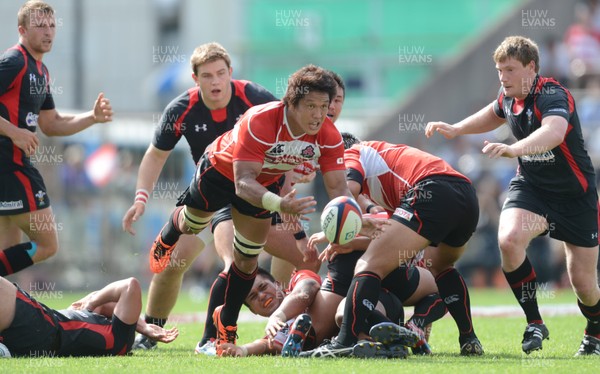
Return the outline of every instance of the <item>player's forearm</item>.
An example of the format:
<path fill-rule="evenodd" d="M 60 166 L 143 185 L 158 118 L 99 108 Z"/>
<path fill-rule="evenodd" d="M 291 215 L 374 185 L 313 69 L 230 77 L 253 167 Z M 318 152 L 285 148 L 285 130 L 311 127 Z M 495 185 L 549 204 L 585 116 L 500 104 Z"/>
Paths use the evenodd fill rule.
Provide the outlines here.
<path fill-rule="evenodd" d="M 93 111 L 89 111 L 84 113 L 74 115 L 72 114 L 61 114 L 56 111 L 52 119 L 40 123 L 40 129 L 48 136 L 67 136 L 75 134 L 91 126 L 96 123 Z"/>
<path fill-rule="evenodd" d="M 485 133 L 493 130 L 502 125 L 505 121 L 494 113 L 493 106 L 493 102 L 476 113 L 455 124 L 454 127 L 458 129 L 458 135 L 475 134 Z"/>
<path fill-rule="evenodd" d="M 162 151 L 157 149 L 151 145 L 145 154 L 140 164 L 136 186 L 136 190 L 143 189 L 150 193 L 153 189 L 163 169 L 170 152 L 166 151 Z"/>
<path fill-rule="evenodd" d="M 14 135 L 15 129 L 17 129 L 17 127 L 2 117 L 0 117 L 0 135 L 8 137 L 12 139 Z"/>
<path fill-rule="evenodd" d="M 242 178 L 237 178 L 235 183 L 236 195 L 255 206 L 262 207 L 266 209 L 279 211 L 281 209 L 270 209 L 274 207 L 268 207 L 264 206 L 263 197 L 265 194 L 269 192 L 266 188 L 259 183 L 254 178 L 240 177 Z"/>
<path fill-rule="evenodd" d="M 108 303 L 114 302 L 118 302 L 122 294 L 127 288 L 129 284 L 126 280 L 121 280 L 109 284 L 100 290 L 93 292 L 89 295 L 88 308 L 93 310 L 104 305 Z"/>
<path fill-rule="evenodd" d="M 304 312 L 304 310 L 312 304 L 319 289 L 319 285 L 314 279 L 305 279 L 298 284 L 291 293 L 284 298 L 281 304 L 274 313 L 282 313 L 281 319 L 285 322 L 286 320 L 294 317 Z"/>
<path fill-rule="evenodd" d="M 530 135 L 511 145 L 511 148 L 514 150 L 517 157 L 525 155 L 541 154 L 550 150 L 558 146 L 563 142 L 566 131 L 568 125 L 566 121 L 560 117 L 555 121 L 551 120 L 544 124 Z"/>
<path fill-rule="evenodd" d="M 243 356 L 262 355 L 276 353 L 272 351 L 275 349 L 272 344 L 269 344 L 269 341 L 265 338 L 261 338 L 263 339 L 258 339 L 253 342 L 245 344 L 240 347 L 245 355 Z"/>

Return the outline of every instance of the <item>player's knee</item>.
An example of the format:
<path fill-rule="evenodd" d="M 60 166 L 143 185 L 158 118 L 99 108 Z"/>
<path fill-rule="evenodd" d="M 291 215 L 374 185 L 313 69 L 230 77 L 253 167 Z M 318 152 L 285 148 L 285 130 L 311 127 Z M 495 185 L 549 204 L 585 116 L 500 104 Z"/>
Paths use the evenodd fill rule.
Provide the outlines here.
<path fill-rule="evenodd" d="M 186 226 L 191 233 L 196 234 L 200 233 L 203 229 L 207 227 L 210 222 L 210 217 L 200 217 L 195 215 L 189 210 L 187 206 L 185 206 L 182 211 L 184 219 L 184 222 Z"/>
<path fill-rule="evenodd" d="M 141 296 L 142 291 L 141 286 L 139 282 L 136 278 L 132 277 L 131 277 L 127 279 L 126 280 L 126 293 L 130 295 L 139 295 Z"/>
<path fill-rule="evenodd" d="M 264 248 L 265 242 L 261 243 L 257 243 L 250 240 L 246 238 L 235 228 L 234 237 L 234 249 L 245 257 L 255 257 L 259 255 Z"/>
<path fill-rule="evenodd" d="M 583 303 L 587 305 L 591 305 L 595 302 L 597 302 L 598 293 L 597 292 L 598 287 L 596 281 L 589 277 L 589 275 L 572 275 L 571 280 L 572 285 L 575 292 L 577 296 Z"/>
<path fill-rule="evenodd" d="M 35 262 L 38 262 L 43 261 L 52 257 L 58 252 L 58 243 L 50 243 L 52 244 L 39 245 L 38 243 L 37 248 L 35 254 L 33 258 Z"/>

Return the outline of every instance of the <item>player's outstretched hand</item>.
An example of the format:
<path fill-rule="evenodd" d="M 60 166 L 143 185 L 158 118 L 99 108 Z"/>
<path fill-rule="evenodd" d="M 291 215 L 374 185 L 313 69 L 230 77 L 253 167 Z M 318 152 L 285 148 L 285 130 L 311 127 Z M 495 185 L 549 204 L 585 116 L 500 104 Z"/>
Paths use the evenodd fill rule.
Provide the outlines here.
<path fill-rule="evenodd" d="M 137 221 L 145 212 L 145 205 L 140 202 L 135 202 L 129 209 L 125 214 L 123 218 L 122 223 L 123 230 L 131 234 L 135 236 L 136 232 L 133 228 L 133 223 Z"/>
<path fill-rule="evenodd" d="M 294 189 L 283 197 L 280 205 L 281 209 L 281 213 L 285 213 L 297 215 L 303 220 L 311 220 L 305 215 L 315 212 L 316 201 L 313 196 L 309 196 L 300 198 L 295 198 L 297 191 Z"/>
<path fill-rule="evenodd" d="M 328 241 L 323 231 L 320 232 L 316 233 L 311 235 L 311 236 L 308 241 L 308 246 L 316 250 L 316 246 L 317 244 L 328 243 Z"/>
<path fill-rule="evenodd" d="M 367 217 L 362 216 L 362 227 L 359 233 L 360 235 L 368 237 L 372 239 L 376 239 L 384 230 L 385 232 L 385 226 L 390 225 L 390 221 L 386 219 L 382 219 Z"/>
<path fill-rule="evenodd" d="M 450 124 L 443 122 L 428 122 L 425 130 L 425 134 L 429 139 L 436 131 L 442 135 L 447 139 L 452 139 L 458 135 L 458 129 Z"/>
<path fill-rule="evenodd" d="M 157 325 L 151 324 L 146 324 L 146 332 L 143 334 L 152 340 L 157 341 L 164 343 L 169 343 L 173 341 L 178 337 L 179 333 L 178 328 L 174 327 L 170 329 L 165 329 Z"/>
<path fill-rule="evenodd" d="M 94 104 L 93 112 L 94 118 L 95 123 L 103 123 L 107 122 L 112 121 L 113 112 L 111 107 L 110 100 L 104 97 L 104 93 L 101 92 L 98 96 Z"/>
<path fill-rule="evenodd" d="M 244 352 L 242 348 L 230 343 L 222 343 L 221 346 L 222 352 L 222 356 L 225 357 L 244 357 Z"/>
<path fill-rule="evenodd" d="M 330 243 L 319 256 L 319 260 L 322 262 L 327 261 L 331 261 L 339 254 L 346 254 L 352 252 L 354 250 L 350 243 L 342 245 Z"/>
<path fill-rule="evenodd" d="M 486 154 L 490 158 L 494 159 L 502 157 L 513 158 L 517 156 L 515 152 L 511 146 L 503 143 L 493 143 L 488 141 L 484 141 L 484 146 L 482 149 L 482 153 Z"/>
<path fill-rule="evenodd" d="M 308 243 L 308 239 L 304 238 L 303 239 L 295 241 L 297 249 L 302 253 L 304 262 L 315 262 L 318 258 L 318 250 L 313 246 L 309 246 Z"/>
<path fill-rule="evenodd" d="M 265 328 L 265 333 L 267 337 L 272 338 L 276 335 L 278 331 L 286 325 L 285 317 L 282 312 L 275 311 L 270 317 Z"/>

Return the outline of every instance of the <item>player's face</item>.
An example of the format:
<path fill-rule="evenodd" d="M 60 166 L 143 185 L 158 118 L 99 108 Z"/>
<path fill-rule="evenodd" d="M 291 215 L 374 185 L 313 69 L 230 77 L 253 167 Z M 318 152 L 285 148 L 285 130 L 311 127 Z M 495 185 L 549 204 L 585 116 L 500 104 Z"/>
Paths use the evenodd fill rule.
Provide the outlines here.
<path fill-rule="evenodd" d="M 498 72 L 498 76 L 505 96 L 521 99 L 524 99 L 528 94 L 536 74 L 535 69 L 535 62 L 533 61 L 524 66 L 523 66 L 521 62 L 512 58 L 508 58 L 504 61 L 496 63 L 496 68 Z"/>
<path fill-rule="evenodd" d="M 204 63 L 197 68 L 197 77 L 195 74 L 193 77 L 200 89 L 203 101 L 208 108 L 212 110 L 226 107 L 231 97 L 231 86 L 232 68 L 227 66 L 224 60 L 221 59 L 210 62 Z"/>
<path fill-rule="evenodd" d="M 318 133 L 328 113 L 330 101 L 329 100 L 329 95 L 325 92 L 317 92 L 311 91 L 301 99 L 299 101 L 297 105 L 288 107 L 287 114 L 288 121 L 291 130 L 294 136 L 298 136 L 303 134 L 314 135 Z"/>
<path fill-rule="evenodd" d="M 344 91 L 341 87 L 337 86 L 337 91 L 336 95 L 330 104 L 328 110 L 327 116 L 335 123 L 341 113 L 343 107 L 344 101 Z"/>
<path fill-rule="evenodd" d="M 279 307 L 284 296 L 280 286 L 268 279 L 258 274 L 250 292 L 246 298 L 246 302 L 252 312 L 258 315 L 268 317 Z"/>
<path fill-rule="evenodd" d="M 21 41 L 36 58 L 41 58 L 43 54 L 48 52 L 51 50 L 56 31 L 56 24 L 55 17 L 40 11 L 32 11 L 29 17 L 29 20 L 25 26 L 18 26 Z"/>

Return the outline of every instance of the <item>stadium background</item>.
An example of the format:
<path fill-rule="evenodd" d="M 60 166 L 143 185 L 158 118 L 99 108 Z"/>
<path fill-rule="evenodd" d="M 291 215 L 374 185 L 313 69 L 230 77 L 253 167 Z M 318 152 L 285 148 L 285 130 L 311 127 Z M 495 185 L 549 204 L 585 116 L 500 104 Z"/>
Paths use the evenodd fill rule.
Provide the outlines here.
<path fill-rule="evenodd" d="M 476 182 L 482 210 L 480 225 L 467 253 L 459 265 L 471 286 L 506 286 L 499 272 L 499 258 L 495 236 L 498 214 L 508 179 L 514 174 L 516 160 L 489 161 L 479 153 L 484 138 L 509 139 L 506 128 L 485 136 L 471 136 L 451 141 L 425 140 L 423 131 L 428 120 L 458 121 L 493 100 L 499 87 L 491 53 L 504 37 L 517 34 L 532 37 L 541 45 L 543 74 L 559 77 L 574 93 L 595 165 L 600 165 L 599 101 L 597 78 L 593 69 L 584 70 L 566 52 L 565 34 L 578 21 L 575 1 L 465 0 L 369 0 L 289 1 L 275 0 L 102 0 L 51 0 L 56 12 L 57 34 L 52 52 L 43 58 L 51 73 L 51 88 L 58 108 L 63 112 L 89 110 L 98 92 L 104 91 L 116 113 L 111 124 L 99 124 L 73 137 L 49 138 L 39 134 L 43 144 L 33 158 L 45 178 L 56 217 L 61 249 L 56 257 L 11 277 L 23 285 L 51 284 L 58 289 L 94 288 L 113 280 L 134 275 L 147 285 L 151 277 L 147 264 L 147 251 L 180 194 L 188 186 L 194 167 L 185 141 L 181 142 L 171 156 L 151 197 L 143 219 L 136 224 L 137 236 L 133 237 L 121 231 L 121 218 L 133 199 L 138 166 L 166 103 L 192 85 L 189 59 L 195 45 L 218 40 L 232 55 L 235 78 L 252 80 L 270 89 L 278 98 L 284 94 L 288 75 L 309 62 L 337 71 L 347 81 L 346 102 L 338 127 L 363 137 L 413 145 L 443 157 Z M 565 286 L 561 249 L 551 240 L 544 238 L 534 241 L 530 253 L 541 281 L 556 287 Z M 186 277 L 185 287 L 203 290 L 221 268 L 212 250 L 205 250 Z M 4 50 L 17 42 L 16 13 L 23 1 L 0 1 L 0 44 Z M 316 193 L 322 207 L 328 198 L 308 185 L 301 193 Z M 315 214 L 309 231 L 316 232 L 319 215 Z"/>

